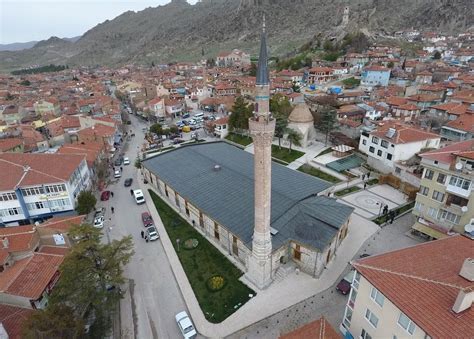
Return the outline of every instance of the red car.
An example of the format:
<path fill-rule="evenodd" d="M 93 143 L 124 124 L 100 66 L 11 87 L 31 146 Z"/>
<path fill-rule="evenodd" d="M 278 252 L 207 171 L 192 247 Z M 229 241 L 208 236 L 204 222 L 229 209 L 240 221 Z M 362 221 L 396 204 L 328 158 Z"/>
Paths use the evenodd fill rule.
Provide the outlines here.
<path fill-rule="evenodd" d="M 112 192 L 108 191 L 103 191 L 101 195 L 101 201 L 105 201 L 109 200 L 110 196 L 110 193 Z"/>
<path fill-rule="evenodd" d="M 148 212 L 144 212 L 141 214 L 143 225 L 146 227 L 153 226 L 153 220 L 151 216 Z"/>

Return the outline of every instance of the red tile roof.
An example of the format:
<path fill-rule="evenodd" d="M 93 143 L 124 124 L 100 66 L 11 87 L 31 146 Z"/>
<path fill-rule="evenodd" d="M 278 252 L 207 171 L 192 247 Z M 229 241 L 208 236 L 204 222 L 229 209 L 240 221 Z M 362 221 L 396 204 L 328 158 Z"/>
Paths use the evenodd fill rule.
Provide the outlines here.
<path fill-rule="evenodd" d="M 474 283 L 460 276 L 459 273 L 465 259 L 474 257 L 474 241 L 461 235 L 450 237 L 379 255 L 358 260 L 353 265 L 366 279 L 398 308 L 412 320 L 432 338 L 464 338 L 471 337 L 474 332 L 474 306 L 460 314 L 453 313 L 452 308 L 460 289 L 474 289 Z"/>
<path fill-rule="evenodd" d="M 23 144 L 23 139 L 19 138 L 8 138 L 4 139 L 0 139 L 0 152 L 6 152 L 15 148 Z"/>
<path fill-rule="evenodd" d="M 0 155 L 0 173 L 2 173 L 2 179 L 0 182 L 0 191 L 11 190 L 18 186 L 26 186 L 61 182 L 69 180 L 72 174 L 84 159 L 84 155 L 47 154 L 31 154 L 5 153 Z M 26 172 L 25 173 L 25 168 L 29 168 Z"/>
<path fill-rule="evenodd" d="M 456 129 L 464 131 L 473 133 L 474 135 L 474 114 L 471 114 L 467 113 L 460 116 L 456 119 L 448 122 L 447 124 L 446 122 L 446 126 Z"/>
<path fill-rule="evenodd" d="M 85 215 L 81 215 L 77 216 L 54 217 L 45 222 L 38 225 L 37 227 L 42 228 L 49 228 L 60 231 L 66 232 L 74 225 L 78 225 L 82 224 L 85 218 Z"/>
<path fill-rule="evenodd" d="M 394 144 L 402 144 L 432 139 L 440 138 L 440 136 L 436 134 L 427 132 L 420 129 L 399 123 L 390 122 L 385 124 L 377 129 L 376 131 L 370 133 L 370 135 L 376 136 L 382 139 L 387 140 Z M 389 128 L 394 128 L 396 131 L 395 135 L 391 138 L 386 137 L 386 134 Z"/>
<path fill-rule="evenodd" d="M 310 339 L 342 339 L 342 337 L 327 321 L 324 317 L 321 318 L 295 330 L 279 337 L 281 339 L 301 339 L 305 338 Z"/>
<path fill-rule="evenodd" d="M 19 273 L 3 292 L 9 294 L 20 296 L 34 300 L 38 299 L 56 274 L 57 274 L 60 265 L 63 261 L 64 257 L 63 255 L 55 255 L 49 254 L 35 253 L 30 257 L 26 258 L 26 263 Z M 18 262 L 13 265 L 15 266 L 20 262 Z"/>
<path fill-rule="evenodd" d="M 23 308 L 2 304 L 0 304 L 0 322 L 3 326 L 8 334 L 9 339 L 22 339 L 22 326 L 25 321 L 33 314 L 34 310 L 30 309 Z"/>
<path fill-rule="evenodd" d="M 451 164 L 453 160 L 455 160 L 458 156 L 465 157 L 470 157 L 470 153 L 474 150 L 474 139 L 466 141 L 455 143 L 437 150 L 435 150 L 421 154 L 420 153 L 420 157 L 438 161 L 447 164 Z"/>

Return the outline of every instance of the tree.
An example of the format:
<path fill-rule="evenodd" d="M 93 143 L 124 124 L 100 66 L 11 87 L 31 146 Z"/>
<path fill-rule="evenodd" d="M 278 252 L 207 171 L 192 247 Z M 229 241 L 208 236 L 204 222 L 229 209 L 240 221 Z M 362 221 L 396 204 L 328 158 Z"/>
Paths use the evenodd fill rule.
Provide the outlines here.
<path fill-rule="evenodd" d="M 298 85 L 297 84 L 294 80 L 292 86 L 292 88 L 293 92 L 298 93 L 300 93 L 300 86 Z"/>
<path fill-rule="evenodd" d="M 436 50 L 433 55 L 433 59 L 434 59 L 438 60 L 441 59 L 441 54 L 440 52 Z"/>
<path fill-rule="evenodd" d="M 162 135 L 163 134 L 163 130 L 162 126 L 158 123 L 154 123 L 156 124 L 151 125 L 149 129 L 150 131 L 150 132 L 154 133 L 158 135 Z"/>
<path fill-rule="evenodd" d="M 287 138 L 290 143 L 289 150 L 289 152 L 291 152 L 293 144 L 297 146 L 301 146 L 302 135 L 298 132 L 292 129 L 287 129 Z"/>
<path fill-rule="evenodd" d="M 132 237 L 128 236 L 118 240 L 114 240 L 107 244 L 101 243 L 101 231 L 90 225 L 85 224 L 72 226 L 68 235 L 77 241 L 70 252 L 65 258 L 60 267 L 60 278 L 51 295 L 50 301 L 51 305 L 69 305 L 75 314 L 81 314 L 87 309 L 94 314 L 95 320 L 91 330 L 91 337 L 104 337 L 110 328 L 112 316 L 121 297 L 119 286 L 124 283 L 123 268 L 129 261 L 133 253 L 133 246 Z"/>
<path fill-rule="evenodd" d="M 90 191 L 82 191 L 79 193 L 76 210 L 79 214 L 87 214 L 91 212 L 95 207 L 97 200 L 93 193 Z"/>
<path fill-rule="evenodd" d="M 134 165 L 137 169 L 141 169 L 142 167 L 142 162 L 140 158 L 139 154 L 137 154 L 137 157 L 135 161 Z"/>
<path fill-rule="evenodd" d="M 69 306 L 62 304 L 54 304 L 43 310 L 37 310 L 24 322 L 22 330 L 23 338 L 31 339 L 44 338 L 58 339 L 63 338 L 82 338 L 84 335 L 84 323 L 81 317 L 76 316 L 73 311 Z"/>
<path fill-rule="evenodd" d="M 388 68 L 392 69 L 394 66 L 394 64 L 391 60 L 387 65 Z"/>
<path fill-rule="evenodd" d="M 281 150 L 281 138 L 283 138 L 286 128 L 288 124 L 288 118 L 292 110 L 291 104 L 287 98 L 281 94 L 277 94 L 272 96 L 270 100 L 270 110 L 272 114 L 276 121 L 275 130 L 275 135 L 278 139 L 279 143 L 279 147 Z"/>
<path fill-rule="evenodd" d="M 327 145 L 328 137 L 330 132 L 337 128 L 337 121 L 336 112 L 334 108 L 329 106 L 325 106 L 320 110 L 319 115 L 319 121 L 316 125 L 316 129 L 317 127 L 321 132 L 325 133 L 325 145 Z"/>
<path fill-rule="evenodd" d="M 249 75 L 252 76 L 256 76 L 257 72 L 257 64 L 254 62 L 252 62 L 251 65 L 249 72 Z"/>
<path fill-rule="evenodd" d="M 248 130 L 249 126 L 248 125 L 248 119 L 253 116 L 253 112 L 252 106 L 246 103 L 242 96 L 237 97 L 231 110 L 232 113 L 229 118 L 229 129 L 232 131 L 237 131 Z"/>
<path fill-rule="evenodd" d="M 25 86 L 30 86 L 31 84 L 32 83 L 28 80 L 24 80 L 20 82 L 20 85 Z"/>

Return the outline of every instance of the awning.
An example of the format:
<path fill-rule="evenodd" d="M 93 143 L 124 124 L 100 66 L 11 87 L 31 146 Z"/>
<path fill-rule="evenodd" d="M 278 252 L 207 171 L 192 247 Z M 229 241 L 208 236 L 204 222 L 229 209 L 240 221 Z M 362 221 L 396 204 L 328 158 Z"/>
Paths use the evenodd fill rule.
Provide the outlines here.
<path fill-rule="evenodd" d="M 440 239 L 449 237 L 449 235 L 437 230 L 424 225 L 418 222 L 416 222 L 412 227 L 412 229 L 416 230 L 431 237 L 436 239 Z"/>

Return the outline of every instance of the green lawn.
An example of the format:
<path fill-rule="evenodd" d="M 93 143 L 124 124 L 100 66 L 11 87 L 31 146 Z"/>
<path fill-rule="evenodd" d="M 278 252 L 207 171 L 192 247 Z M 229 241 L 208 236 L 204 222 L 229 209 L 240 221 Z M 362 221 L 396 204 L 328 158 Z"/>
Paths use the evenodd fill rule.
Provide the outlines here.
<path fill-rule="evenodd" d="M 332 148 L 330 147 L 320 152 L 316 157 L 323 156 L 321 155 L 327 154 L 332 152 Z"/>
<path fill-rule="evenodd" d="M 336 196 L 343 196 L 361 190 L 361 188 L 356 186 L 353 186 L 340 191 L 336 192 L 335 193 Z"/>
<path fill-rule="evenodd" d="M 244 274 L 231 263 L 228 259 L 197 231 L 183 219 L 157 195 L 151 190 L 149 190 L 157 210 L 162 220 L 166 230 L 172 242 L 202 310 L 207 320 L 213 323 L 220 323 L 228 317 L 249 300 L 249 294 L 256 294 L 254 291 L 238 280 Z M 217 274 L 224 276 L 226 283 L 221 290 L 214 292 L 209 291 L 206 285 L 207 279 Z M 182 243 L 186 240 L 191 238 L 195 238 L 200 242 L 196 249 L 190 250 L 183 249 Z M 176 239 L 180 239 L 181 244 L 179 252 L 177 246 Z"/>
<path fill-rule="evenodd" d="M 394 212 L 395 212 L 395 216 L 397 216 L 409 210 L 413 209 L 415 205 L 415 201 L 412 201 L 395 209 Z M 382 215 L 379 217 L 373 220 L 376 224 L 381 225 L 390 220 L 389 215 L 389 214 L 385 215 Z"/>
<path fill-rule="evenodd" d="M 297 170 L 305 173 L 319 178 L 332 183 L 337 183 L 341 182 L 341 180 L 337 178 L 318 169 L 312 167 L 308 165 L 304 165 L 300 167 Z"/>
<path fill-rule="evenodd" d="M 371 179 L 367 181 L 367 185 L 372 186 L 378 184 L 379 180 L 375 178 L 373 179 Z"/>
<path fill-rule="evenodd" d="M 291 150 L 291 153 L 288 148 L 282 147 L 281 148 L 277 145 L 272 145 L 272 157 L 276 158 L 283 161 L 287 163 L 290 163 L 299 158 L 303 156 L 305 153 L 295 150 Z"/>
<path fill-rule="evenodd" d="M 248 146 L 249 144 L 253 143 L 253 141 L 251 137 L 244 136 L 237 134 L 233 133 L 229 133 L 225 138 L 226 139 L 233 142 L 237 143 L 244 146 Z"/>

